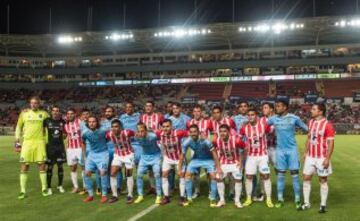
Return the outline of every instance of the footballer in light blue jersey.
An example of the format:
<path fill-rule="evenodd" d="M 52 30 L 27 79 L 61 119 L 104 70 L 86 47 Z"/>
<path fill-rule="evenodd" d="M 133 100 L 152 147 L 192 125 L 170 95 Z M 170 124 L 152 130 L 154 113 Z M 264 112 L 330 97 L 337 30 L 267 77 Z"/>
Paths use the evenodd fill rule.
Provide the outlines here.
<path fill-rule="evenodd" d="M 135 140 L 139 142 L 142 148 L 142 152 L 139 164 L 137 170 L 137 187 L 138 197 L 135 201 L 135 203 L 139 203 L 143 201 L 143 195 L 144 197 L 143 188 L 144 182 L 143 177 L 151 166 L 154 176 L 155 182 L 156 195 L 157 195 L 155 203 L 160 205 L 161 201 L 161 174 L 160 176 L 161 170 L 161 150 L 157 143 L 158 139 L 155 133 L 147 131 L 146 125 L 140 122 L 137 127 L 137 134 Z"/>
<path fill-rule="evenodd" d="M 285 189 L 285 175 L 287 170 L 291 170 L 290 171 L 292 177 L 295 199 L 296 209 L 301 209 L 300 198 L 301 193 L 300 186 L 299 175 L 300 163 L 298 153 L 297 144 L 295 138 L 295 131 L 296 127 L 300 127 L 303 131 L 307 131 L 308 129 L 305 123 L 301 121 L 299 117 L 295 115 L 288 113 L 288 102 L 284 100 L 278 100 L 275 107 L 277 115 L 273 116 L 268 119 L 268 125 L 274 126 L 277 138 L 276 153 L 276 160 L 277 182 L 277 191 L 278 203 L 276 203 L 275 207 L 279 208 L 283 206 L 284 202 L 283 194 Z"/>
<path fill-rule="evenodd" d="M 236 132 L 239 133 L 241 128 L 244 124 L 248 122 L 248 118 L 247 113 L 249 109 L 249 105 L 246 101 L 242 101 L 239 103 L 238 110 L 238 115 L 234 116 L 233 119 L 235 123 L 236 128 Z"/>
<path fill-rule="evenodd" d="M 111 131 L 111 125 L 113 120 L 117 119 L 115 116 L 115 110 L 113 107 L 109 106 L 106 106 L 104 114 L 105 118 L 101 123 L 101 128 L 105 130 L 107 132 Z M 114 157 L 115 147 L 114 143 L 109 139 L 107 142 L 107 144 L 109 155 L 109 165 L 111 165 Z M 122 180 L 123 176 L 122 175 L 122 171 L 120 170 L 117 174 L 117 186 L 119 193 L 121 189 Z M 99 176 L 97 176 L 97 183 L 99 183 Z M 109 182 L 110 184 L 110 179 Z"/>
<path fill-rule="evenodd" d="M 187 130 L 187 122 L 191 120 L 191 117 L 181 112 L 181 105 L 178 103 L 174 103 L 172 106 L 172 115 L 167 119 L 170 119 L 172 122 L 172 126 L 174 130 Z"/>
<path fill-rule="evenodd" d="M 210 176 L 211 181 L 210 184 L 210 207 L 216 207 L 217 184 L 215 178 L 215 167 L 219 170 L 220 166 L 216 151 L 211 142 L 207 139 L 201 139 L 199 129 L 197 125 L 192 125 L 189 129 L 190 137 L 186 138 L 182 143 L 182 154 L 179 161 L 179 168 L 182 168 L 184 162 L 186 157 L 186 153 L 189 148 L 194 151 L 193 157 L 188 165 L 185 176 L 185 184 L 187 196 L 187 202 L 184 202 L 183 206 L 187 206 L 192 200 L 192 175 L 198 173 L 202 167 L 206 170 Z"/>
<path fill-rule="evenodd" d="M 121 121 L 123 128 L 123 129 L 127 129 L 137 132 L 137 125 L 140 121 L 141 114 L 137 112 L 134 112 L 134 106 L 132 103 L 128 102 L 127 102 L 125 106 L 125 113 L 121 115 L 120 114 L 119 120 Z M 132 148 L 133 146 L 134 152 L 135 164 L 139 164 L 138 163 L 140 159 L 142 150 L 141 146 L 138 141 L 134 140 L 131 142 Z"/>
<path fill-rule="evenodd" d="M 87 125 L 89 127 L 82 132 L 82 138 L 84 142 L 87 142 L 88 147 L 88 154 L 85 161 L 85 174 L 86 172 L 85 180 L 85 184 L 89 195 L 83 202 L 89 202 L 93 200 L 93 186 L 91 176 L 93 172 L 99 170 L 101 178 L 101 186 L 102 202 L 107 202 L 106 193 L 107 195 L 108 181 L 108 177 L 109 155 L 107 145 L 106 135 L 106 131 L 100 127 L 99 120 L 95 117 L 89 117 Z"/>

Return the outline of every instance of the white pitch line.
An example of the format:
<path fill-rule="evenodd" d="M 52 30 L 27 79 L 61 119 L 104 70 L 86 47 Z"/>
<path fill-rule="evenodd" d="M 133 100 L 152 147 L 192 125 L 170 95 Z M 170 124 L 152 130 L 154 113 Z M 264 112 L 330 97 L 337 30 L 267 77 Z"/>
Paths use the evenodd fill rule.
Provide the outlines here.
<path fill-rule="evenodd" d="M 160 205 L 157 204 L 154 204 L 150 206 L 136 215 L 132 217 L 129 219 L 127 220 L 130 221 L 134 221 L 138 220 L 144 216 L 149 213 Z"/>
<path fill-rule="evenodd" d="M 136 221 L 138 220 L 149 213 L 160 205 L 156 204 L 154 204 L 148 207 L 147 208 L 136 215 L 128 219 L 127 221 Z M 203 173 L 199 176 L 202 177 L 206 175 L 206 173 Z"/>

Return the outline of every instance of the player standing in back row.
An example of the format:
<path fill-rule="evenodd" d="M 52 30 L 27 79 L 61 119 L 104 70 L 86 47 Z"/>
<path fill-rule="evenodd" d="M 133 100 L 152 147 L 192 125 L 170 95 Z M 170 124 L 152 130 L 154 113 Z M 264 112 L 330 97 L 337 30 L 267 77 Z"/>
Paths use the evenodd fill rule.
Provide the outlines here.
<path fill-rule="evenodd" d="M 288 102 L 284 100 L 278 100 L 276 103 L 276 113 L 278 114 L 268 119 L 268 125 L 275 127 L 275 131 L 277 136 L 276 164 L 277 178 L 277 193 L 278 201 L 275 205 L 276 208 L 281 208 L 284 204 L 284 199 L 283 195 L 285 188 L 285 175 L 287 170 L 290 170 L 293 186 L 295 198 L 296 209 L 301 208 L 300 198 L 301 192 L 300 182 L 299 178 L 299 174 L 300 164 L 298 154 L 297 145 L 295 137 L 295 132 L 296 127 L 300 127 L 303 131 L 307 131 L 308 129 L 306 125 L 298 116 L 288 113 Z"/>
<path fill-rule="evenodd" d="M 305 159 L 303 173 L 303 185 L 304 203 L 302 206 L 303 210 L 310 208 L 310 203 L 311 181 L 313 174 L 317 174 L 319 178 L 320 186 L 320 198 L 321 200 L 319 213 L 326 213 L 326 204 L 328 193 L 328 187 L 327 178 L 332 172 L 332 167 L 330 161 L 334 148 L 334 141 L 335 131 L 331 122 L 330 122 L 325 118 L 326 112 L 326 106 L 323 104 L 314 104 L 311 110 L 311 114 L 312 118 L 309 123 L 309 129 L 304 156 Z"/>

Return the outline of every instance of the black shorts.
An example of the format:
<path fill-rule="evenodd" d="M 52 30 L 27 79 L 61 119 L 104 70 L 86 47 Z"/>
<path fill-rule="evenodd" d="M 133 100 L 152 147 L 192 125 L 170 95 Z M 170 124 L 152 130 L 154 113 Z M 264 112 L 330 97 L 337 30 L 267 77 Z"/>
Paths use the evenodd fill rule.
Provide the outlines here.
<path fill-rule="evenodd" d="M 63 163 L 66 162 L 66 156 L 65 147 L 62 145 L 47 145 L 46 148 L 47 155 L 47 159 L 46 163 L 49 164 Z"/>

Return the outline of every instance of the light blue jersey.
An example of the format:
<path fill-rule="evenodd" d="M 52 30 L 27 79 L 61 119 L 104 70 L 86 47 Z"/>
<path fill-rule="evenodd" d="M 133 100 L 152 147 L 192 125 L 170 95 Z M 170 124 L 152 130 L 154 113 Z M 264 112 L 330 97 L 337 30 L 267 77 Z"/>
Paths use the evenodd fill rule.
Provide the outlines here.
<path fill-rule="evenodd" d="M 182 151 L 185 155 L 186 153 L 188 148 L 192 149 L 194 152 L 192 159 L 202 159 L 206 160 L 209 159 L 213 159 L 211 151 L 213 148 L 213 146 L 211 142 L 207 139 L 203 140 L 204 139 L 199 139 L 195 141 L 190 137 L 187 137 L 182 143 Z"/>
<path fill-rule="evenodd" d="M 111 119 L 106 119 L 101 122 L 101 128 L 107 132 L 111 131 L 111 124 L 114 119 L 117 119 L 115 118 Z M 114 152 L 114 147 L 115 149 L 113 142 L 110 140 L 108 140 L 107 145 L 108 149 L 110 153 L 110 157 L 112 157 L 112 155 Z"/>
<path fill-rule="evenodd" d="M 297 145 L 295 137 L 295 130 L 297 126 L 306 132 L 308 129 L 306 124 L 297 116 L 289 113 L 284 116 L 281 116 L 277 115 L 273 116 L 268 119 L 268 125 L 272 126 L 272 124 L 275 128 L 276 133 L 277 137 L 277 148 L 280 149 L 297 149 Z"/>
<path fill-rule="evenodd" d="M 106 132 L 104 129 L 100 128 L 94 131 L 91 130 L 87 128 L 83 131 L 82 132 L 82 139 L 89 145 L 87 145 L 89 149 L 89 153 L 95 152 L 96 153 L 103 152 L 107 151 L 107 147 Z"/>
<path fill-rule="evenodd" d="M 131 130 L 135 132 L 137 132 L 137 125 L 140 121 L 140 118 L 141 114 L 137 112 L 131 115 L 125 114 L 120 115 L 119 120 L 121 121 L 123 128 L 123 129 L 127 129 Z"/>
<path fill-rule="evenodd" d="M 181 113 L 180 114 L 178 118 L 177 116 L 177 118 L 173 116 L 173 115 L 168 118 L 169 119 L 172 121 L 172 128 L 176 130 L 187 130 L 187 125 L 186 125 L 188 121 L 192 120 L 191 119 L 188 115 Z"/>
<path fill-rule="evenodd" d="M 157 143 L 157 139 L 158 141 L 156 134 L 151 132 L 148 132 L 147 136 L 144 138 L 135 138 L 135 140 L 139 142 L 142 147 L 142 155 L 157 155 L 161 153 L 161 149 L 159 147 Z"/>
<path fill-rule="evenodd" d="M 168 119 L 172 116 L 168 113 L 166 113 L 164 116 L 165 119 Z"/>
<path fill-rule="evenodd" d="M 246 123 L 247 123 L 248 119 L 247 115 L 243 115 L 239 114 L 235 116 L 234 115 L 233 119 L 235 123 L 237 133 L 239 133 L 240 130 L 242 126 Z"/>

